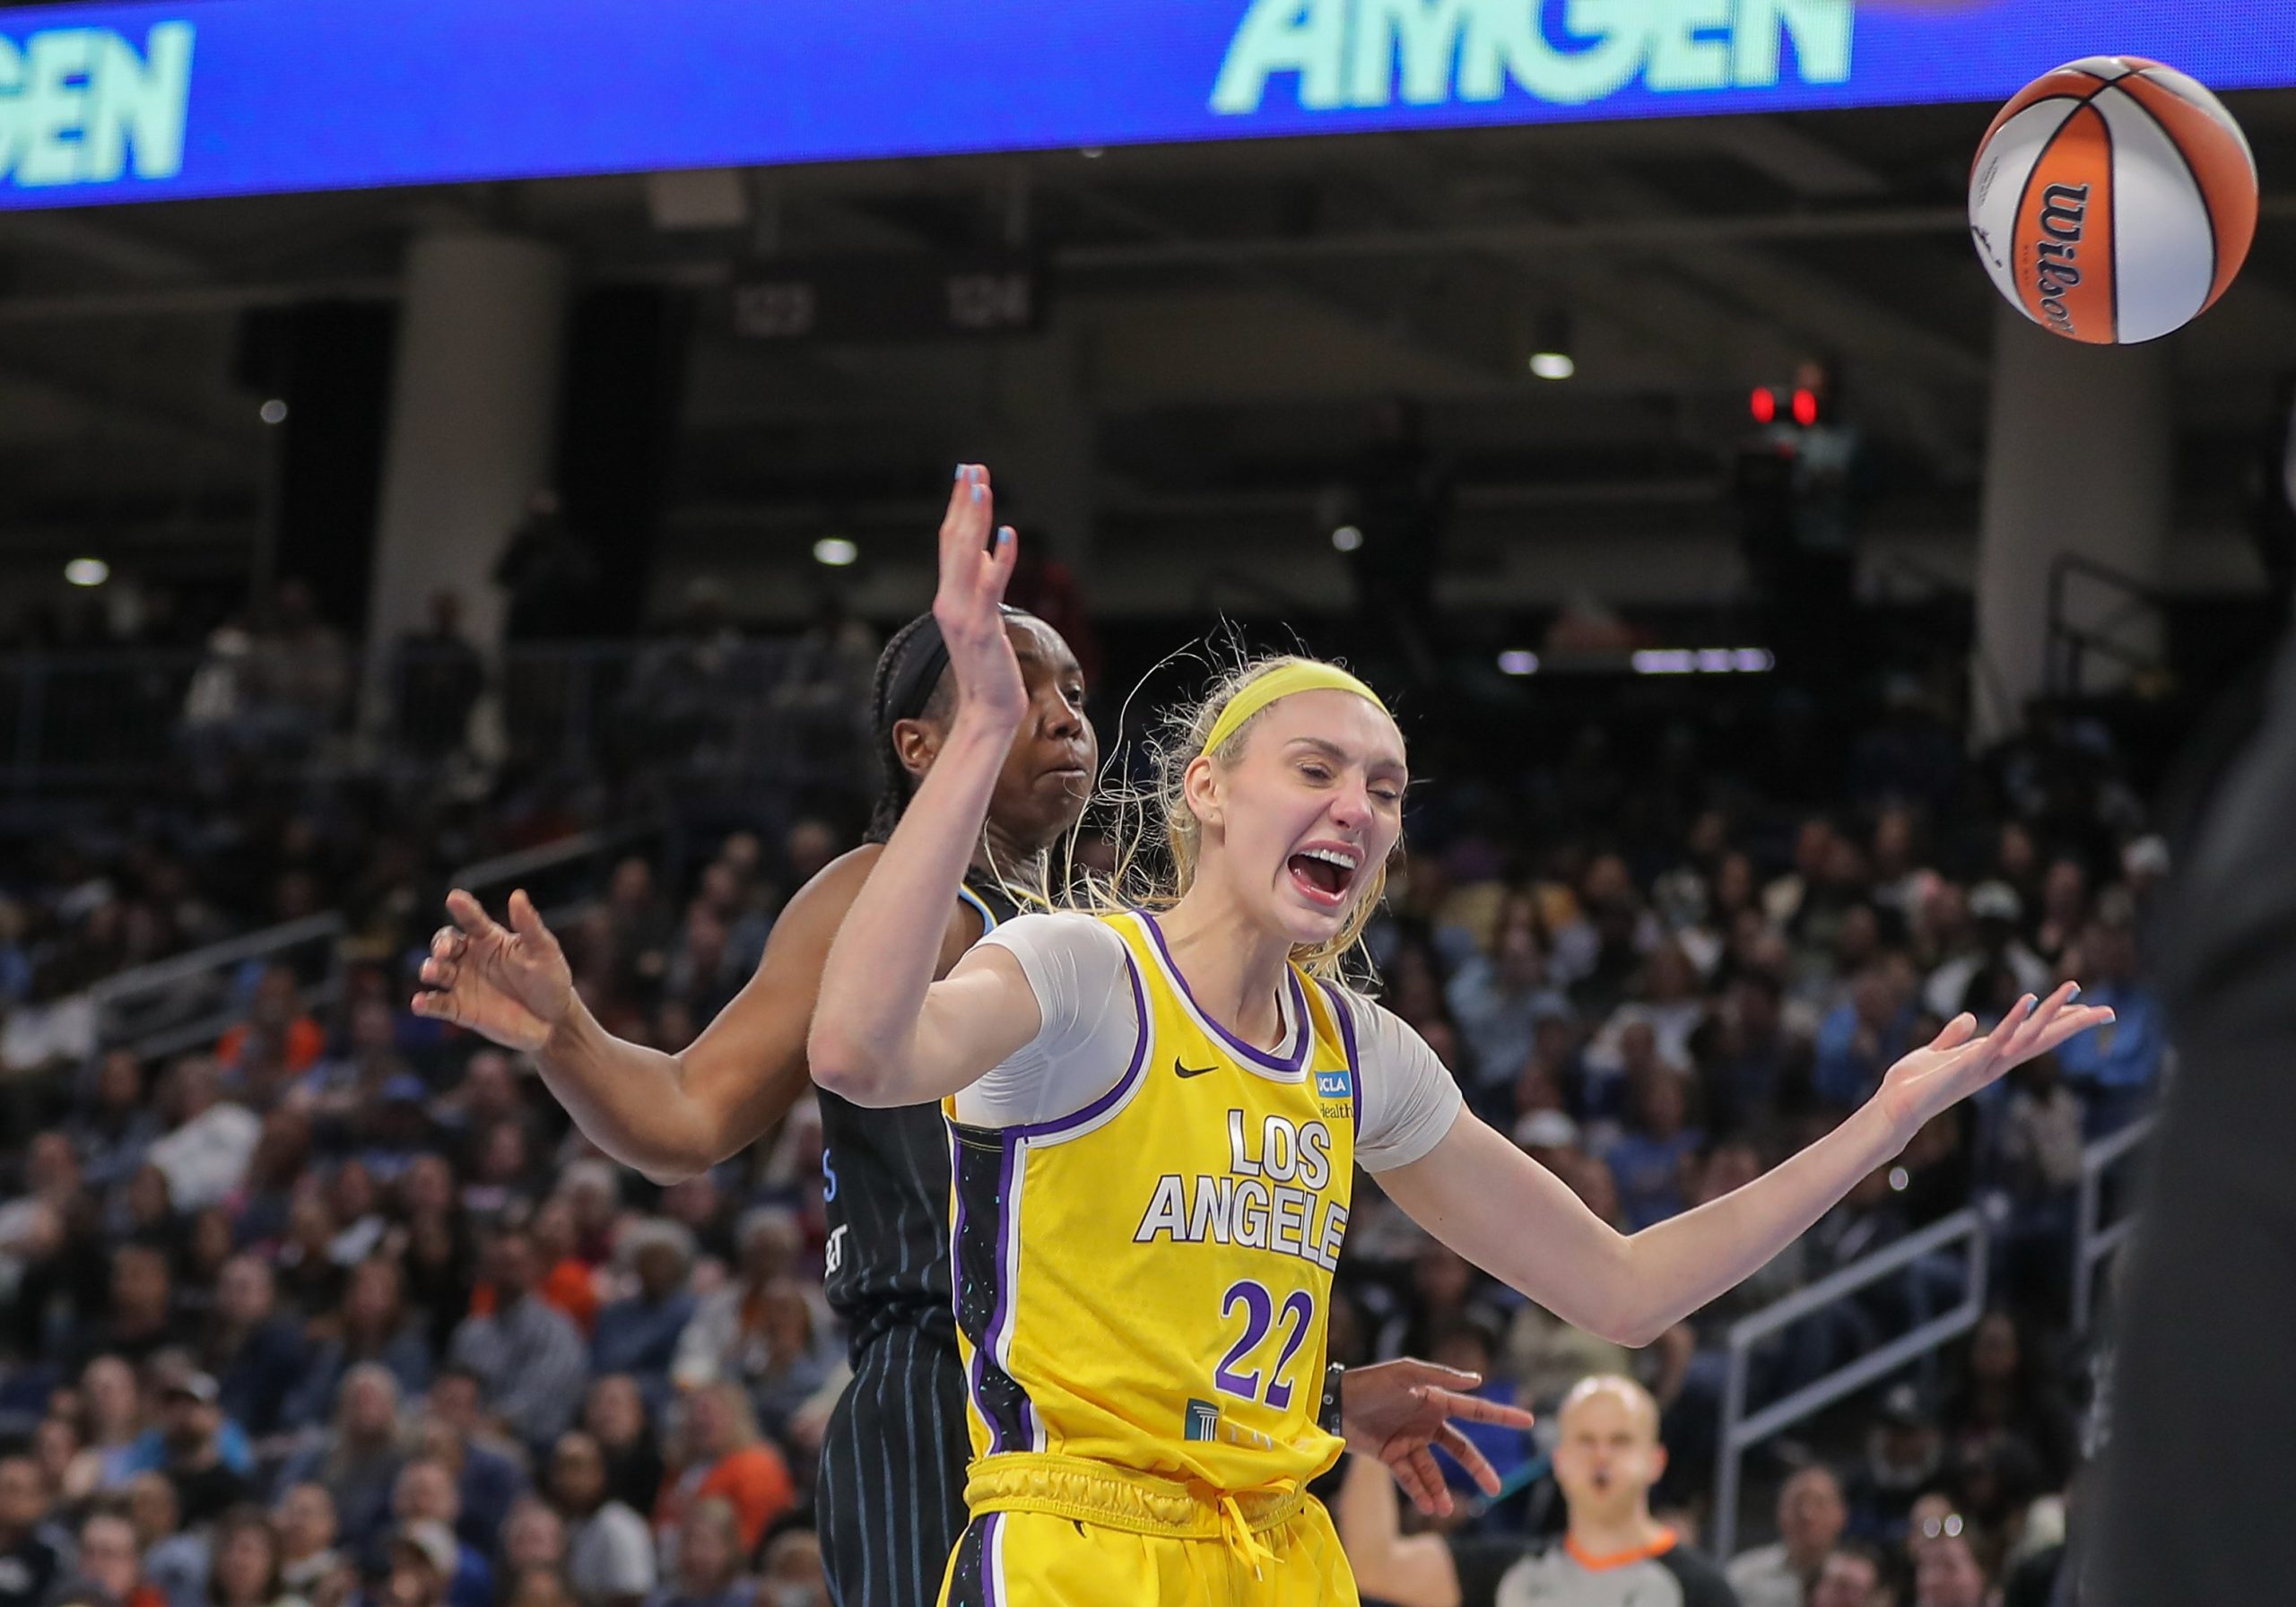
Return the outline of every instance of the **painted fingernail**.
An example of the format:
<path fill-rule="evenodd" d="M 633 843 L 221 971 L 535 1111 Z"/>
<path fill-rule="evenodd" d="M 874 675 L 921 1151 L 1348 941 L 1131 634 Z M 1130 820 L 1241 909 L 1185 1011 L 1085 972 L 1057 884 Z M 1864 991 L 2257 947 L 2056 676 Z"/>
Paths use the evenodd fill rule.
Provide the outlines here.
<path fill-rule="evenodd" d="M 1015 534 L 1013 528 L 1009 526 L 1000 527 L 997 533 L 997 539 L 1000 544 L 1005 544 L 1010 543 L 1014 539 Z"/>
<path fill-rule="evenodd" d="M 985 489 L 976 482 L 971 488 L 971 499 L 976 505 L 985 499 Z"/>
<path fill-rule="evenodd" d="M 2078 999 L 2082 991 L 2078 983 L 2074 983 L 2067 995 L 2067 1003 L 2069 1003 Z"/>
<path fill-rule="evenodd" d="M 964 481 L 968 475 L 968 470 L 967 465 L 961 464 L 956 466 L 953 478 L 959 482 Z"/>
<path fill-rule="evenodd" d="M 2103 1021 L 2108 1023 L 2117 1021 L 2117 1013 L 2108 1007 L 2103 1013 Z"/>

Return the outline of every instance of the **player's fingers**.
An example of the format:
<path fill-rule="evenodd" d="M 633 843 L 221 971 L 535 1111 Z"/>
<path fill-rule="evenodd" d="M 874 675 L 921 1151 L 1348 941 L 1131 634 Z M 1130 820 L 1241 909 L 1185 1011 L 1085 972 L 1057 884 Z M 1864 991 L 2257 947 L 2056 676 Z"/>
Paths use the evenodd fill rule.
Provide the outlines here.
<path fill-rule="evenodd" d="M 960 464 L 955 469 L 949 500 L 941 526 L 942 536 L 944 545 L 953 526 L 957 523 L 970 493 L 970 483 L 969 471 L 971 465 Z"/>
<path fill-rule="evenodd" d="M 990 604 L 1001 604 L 1016 562 L 1020 544 L 1016 531 L 1009 525 L 996 529 L 994 547 L 984 568 L 982 586 L 985 602 Z"/>
<path fill-rule="evenodd" d="M 2062 1014 L 2078 991 L 2078 984 L 2068 982 L 2039 1001 L 2020 1028 L 2019 1040 L 2013 1047 L 2022 1052 L 2047 1031 L 2051 1023 Z"/>
<path fill-rule="evenodd" d="M 1439 1430 L 1437 1440 L 1485 1494 L 1495 1496 L 1500 1488 L 1500 1478 L 1484 1455 L 1453 1425 L 1447 1423 Z"/>
<path fill-rule="evenodd" d="M 440 1020 L 457 1025 L 467 1025 L 461 1019 L 449 995 L 439 991 L 421 991 L 413 995 L 411 1005 L 412 1013 L 430 1019 Z"/>
<path fill-rule="evenodd" d="M 458 967 L 454 962 L 435 958 L 424 959 L 419 969 L 419 979 L 428 986 L 441 989 L 451 989 L 458 974 Z"/>
<path fill-rule="evenodd" d="M 973 575 L 985 541 L 987 520 L 987 492 L 979 479 L 983 472 L 976 464 L 959 465 L 949 508 L 939 532 L 939 573 L 944 586 L 960 586 Z"/>
<path fill-rule="evenodd" d="M 1939 1052 L 1949 1052 L 1969 1042 L 1976 1031 L 1976 1018 L 1966 1011 L 1946 1023 L 1933 1040 L 1929 1047 Z"/>
<path fill-rule="evenodd" d="M 1427 1479 L 1416 1461 L 1424 1455 L 1423 1450 L 1415 1449 L 1400 1453 L 1389 1452 L 1382 1457 L 1399 1487 L 1419 1510 L 1431 1513 L 1434 1511 Z"/>
<path fill-rule="evenodd" d="M 430 945 L 429 953 L 433 958 L 448 960 L 458 958 L 468 942 L 460 931 L 452 925 L 440 927 L 434 934 Z"/>
<path fill-rule="evenodd" d="M 508 903 L 508 910 L 513 928 L 521 939 L 540 945 L 549 945 L 556 942 L 523 888 L 513 890 Z"/>
<path fill-rule="evenodd" d="M 1414 1447 L 1408 1459 L 1412 1466 L 1416 1488 L 1413 1499 L 1422 1511 L 1436 1516 L 1447 1516 L 1453 1511 L 1453 1504 L 1448 1488 L 1439 1465 L 1426 1446 Z"/>
<path fill-rule="evenodd" d="M 482 936 L 500 929 L 486 914 L 475 897 L 465 890 L 456 889 L 448 893 L 446 903 L 450 917 L 464 934 L 470 937 Z"/>
<path fill-rule="evenodd" d="M 1448 1392 L 1440 1392 L 1442 1403 L 1449 1419 L 1528 1429 L 1535 1424 L 1533 1413 L 1521 1408 L 1474 1396 Z"/>
<path fill-rule="evenodd" d="M 1425 1385 L 1444 1386 L 1459 1390 L 1470 1390 L 1483 1384 L 1483 1375 L 1479 1372 L 1457 1368 L 1433 1362 L 1413 1359 L 1411 1364 L 1414 1373 Z M 1423 1386 L 1418 1393 L 1425 1394 Z"/>
<path fill-rule="evenodd" d="M 2080 1033 L 2109 1023 L 2117 1018 L 2109 1007 L 2084 1007 L 2078 1010 L 2066 1012 L 2051 1023 L 2031 1051 L 2032 1055 L 2048 1052 Z"/>

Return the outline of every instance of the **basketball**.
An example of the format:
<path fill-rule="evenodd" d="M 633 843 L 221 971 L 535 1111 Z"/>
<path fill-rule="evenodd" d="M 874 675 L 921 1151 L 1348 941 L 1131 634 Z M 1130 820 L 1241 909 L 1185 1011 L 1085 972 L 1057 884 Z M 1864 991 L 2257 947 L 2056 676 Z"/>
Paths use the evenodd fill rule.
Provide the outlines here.
<path fill-rule="evenodd" d="M 2210 307 L 2233 280 L 2249 248 L 2258 211 L 2257 173 L 2248 141 L 2220 101 L 2195 78 L 2133 55 L 2084 57 L 2037 78 L 2001 108 L 1979 144 L 1970 176 L 1968 207 L 1973 243 L 1998 290 L 2028 317 L 2063 336 L 2094 344 L 2136 343 L 2170 334 Z"/>

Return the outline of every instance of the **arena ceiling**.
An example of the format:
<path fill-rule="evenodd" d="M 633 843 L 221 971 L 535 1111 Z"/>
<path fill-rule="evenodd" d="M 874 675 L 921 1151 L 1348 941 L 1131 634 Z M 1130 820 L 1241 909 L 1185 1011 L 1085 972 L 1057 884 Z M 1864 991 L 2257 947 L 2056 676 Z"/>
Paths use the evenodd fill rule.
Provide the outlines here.
<path fill-rule="evenodd" d="M 0 570 L 28 580 L 91 543 L 161 567 L 240 563 L 261 521 L 267 432 L 232 373 L 239 316 L 250 308 L 317 299 L 392 300 L 407 240 L 431 228 L 500 227 L 561 243 L 585 279 L 691 285 L 698 308 L 666 539 L 674 570 L 765 546 L 797 556 L 827 527 L 890 542 L 927 526 L 949 460 L 1016 432 L 1047 429 L 1093 460 L 1100 547 L 1215 559 L 1282 551 L 1317 533 L 1320 495 L 1371 434 L 1376 404 L 1398 395 L 1423 403 L 1434 440 L 1458 463 L 1463 560 L 1524 526 L 1603 533 L 1583 565 L 1646 564 L 1685 544 L 1726 547 L 1723 484 L 1750 388 L 1821 354 L 1837 360 L 1876 465 L 1876 525 L 1925 530 L 1973 527 L 1995 297 L 1966 244 L 1961 193 L 1985 108 L 1936 107 L 933 160 L 658 179 L 610 178 L 0 214 Z M 1047 334 L 995 341 L 761 344 L 733 333 L 724 292 L 743 263 L 776 256 L 925 256 L 1021 248 L 1049 265 L 1054 308 Z M 2184 520 L 2229 521 L 2240 465 L 2296 342 L 2296 91 L 2230 96 L 2266 178 L 2264 220 L 2248 269 L 2221 306 L 2176 339 Z M 1578 369 L 1570 381 L 1538 380 L 1525 361 L 1562 318 Z"/>

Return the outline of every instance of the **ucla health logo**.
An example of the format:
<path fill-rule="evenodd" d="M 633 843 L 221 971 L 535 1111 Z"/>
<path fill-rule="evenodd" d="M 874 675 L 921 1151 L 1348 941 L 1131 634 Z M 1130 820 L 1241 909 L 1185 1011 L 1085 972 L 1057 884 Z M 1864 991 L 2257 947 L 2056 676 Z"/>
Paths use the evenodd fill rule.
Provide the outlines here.
<path fill-rule="evenodd" d="M 1347 109 L 1498 101 L 1511 90 L 1555 105 L 1580 105 L 1602 100 L 1634 82 L 1658 92 L 1777 86 L 1788 43 L 1796 78 L 1808 84 L 1848 82 L 1854 16 L 1852 0 L 1253 0 L 1232 39 L 1210 100 L 1213 111 L 1238 116 L 1257 112 L 1280 78 L 1303 110 Z"/>
<path fill-rule="evenodd" d="M 116 31 L 102 28 L 52 28 L 13 38 L 0 33 L 0 183 L 24 188 L 112 182 L 130 171 L 142 179 L 173 178 L 181 169 L 195 30 L 190 22 L 155 23 L 139 46 Z"/>

